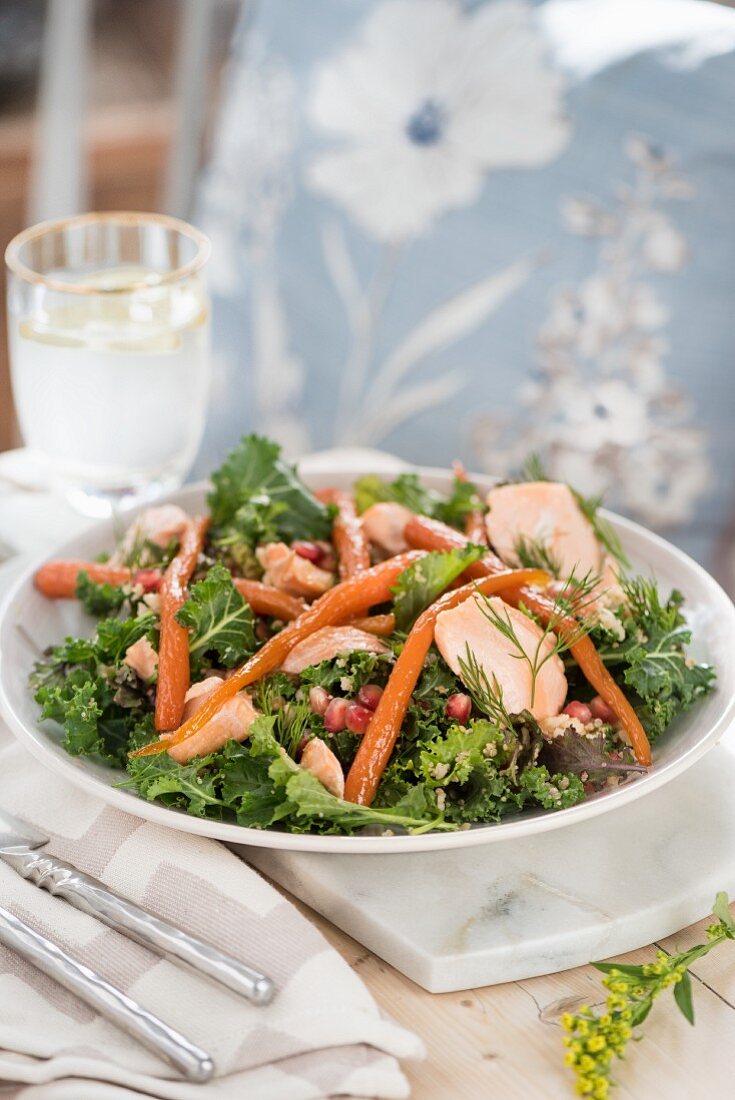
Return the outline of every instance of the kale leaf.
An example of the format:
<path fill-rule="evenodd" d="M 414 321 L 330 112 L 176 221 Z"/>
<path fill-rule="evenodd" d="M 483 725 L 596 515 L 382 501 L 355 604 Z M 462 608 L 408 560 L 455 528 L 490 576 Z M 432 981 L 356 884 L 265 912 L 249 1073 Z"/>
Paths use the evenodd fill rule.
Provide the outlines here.
<path fill-rule="evenodd" d="M 421 613 L 427 607 L 470 565 L 483 555 L 483 547 L 470 546 L 446 551 L 436 551 L 413 563 L 400 574 L 392 590 L 397 630 L 408 631 Z"/>
<path fill-rule="evenodd" d="M 77 598 L 88 613 L 98 617 L 104 615 L 109 616 L 119 612 L 129 595 L 123 587 L 106 582 L 100 584 L 92 581 L 87 572 L 80 572 L 77 578 L 75 593 Z"/>
<path fill-rule="evenodd" d="M 228 539 L 236 535 L 251 546 L 257 542 L 282 538 L 288 541 L 294 538 L 329 539 L 332 523 L 332 511 L 320 503 L 301 481 L 295 470 L 280 458 L 280 446 L 255 434 L 243 437 L 239 446 L 229 454 L 224 464 L 212 474 L 213 489 L 208 499 L 215 534 Z"/>
<path fill-rule="evenodd" d="M 190 630 L 189 644 L 190 660 L 193 674 L 201 671 L 203 659 L 209 654 L 215 654 L 220 665 L 231 668 L 243 662 L 257 647 L 254 615 L 249 605 L 234 585 L 230 572 L 222 564 L 215 564 L 204 579 L 192 586 L 189 597 L 176 614 L 177 621 Z"/>

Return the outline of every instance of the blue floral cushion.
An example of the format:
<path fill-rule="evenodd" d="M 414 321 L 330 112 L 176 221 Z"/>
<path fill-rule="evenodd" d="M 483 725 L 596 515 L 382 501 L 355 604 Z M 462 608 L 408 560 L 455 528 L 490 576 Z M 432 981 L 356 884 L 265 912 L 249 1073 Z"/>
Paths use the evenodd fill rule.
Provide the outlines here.
<path fill-rule="evenodd" d="M 732 573 L 735 317 L 735 149 L 732 121 L 735 98 L 735 12 L 698 0 L 495 0 L 464 4 L 453 0 L 269 0 L 249 9 L 239 31 L 210 165 L 202 182 L 198 220 L 212 238 L 216 368 L 210 429 L 199 464 L 206 469 L 243 430 L 254 427 L 281 440 L 291 454 L 342 443 L 380 446 L 416 462 L 443 464 L 458 456 L 470 467 L 510 474 L 534 450 L 552 474 L 671 535 L 701 559 Z"/>

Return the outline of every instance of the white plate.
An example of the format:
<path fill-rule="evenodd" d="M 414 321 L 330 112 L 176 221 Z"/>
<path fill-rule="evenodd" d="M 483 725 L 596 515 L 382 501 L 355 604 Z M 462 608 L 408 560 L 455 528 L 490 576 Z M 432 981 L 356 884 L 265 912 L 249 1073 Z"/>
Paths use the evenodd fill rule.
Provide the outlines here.
<path fill-rule="evenodd" d="M 656 576 L 664 591 L 676 586 L 686 595 L 687 614 L 695 634 L 692 655 L 717 666 L 718 689 L 678 719 L 655 746 L 653 770 L 640 778 L 566 810 L 526 814 L 496 825 L 485 825 L 458 832 L 410 836 L 313 836 L 255 829 L 200 819 L 143 799 L 131 791 L 114 787 L 123 774 L 66 753 L 60 746 L 57 729 L 50 723 L 39 723 L 37 707 L 27 686 L 27 676 L 34 658 L 47 645 L 59 642 L 64 636 L 91 633 L 92 623 L 75 601 L 47 601 L 36 592 L 31 579 L 40 561 L 28 566 L 9 591 L 0 611 L 0 704 L 6 720 L 20 741 L 45 764 L 102 800 L 135 815 L 177 829 L 236 843 L 305 851 L 368 853 L 423 851 L 484 844 L 557 829 L 615 809 L 656 789 L 687 769 L 721 738 L 735 715 L 735 608 L 723 590 L 702 568 L 675 547 L 630 521 L 609 515 L 636 570 Z M 53 557 L 90 559 L 113 544 L 111 525 L 104 521 L 59 547 Z M 348 487 L 356 477 L 371 470 L 330 471 L 323 468 L 306 478 L 314 489 L 328 484 Z M 170 498 L 192 513 L 204 509 L 205 484 L 188 487 Z M 448 488 L 448 474 L 432 469 L 418 470 L 425 483 L 440 490 Z M 486 479 L 476 478 L 480 486 L 492 484 Z"/>

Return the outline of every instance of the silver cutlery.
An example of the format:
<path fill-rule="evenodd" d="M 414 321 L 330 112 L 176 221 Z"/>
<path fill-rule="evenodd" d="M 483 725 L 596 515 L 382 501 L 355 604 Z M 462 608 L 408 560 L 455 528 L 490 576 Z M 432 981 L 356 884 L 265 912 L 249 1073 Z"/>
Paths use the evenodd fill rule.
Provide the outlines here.
<path fill-rule="evenodd" d="M 213 1078 L 214 1064 L 209 1054 L 192 1043 L 188 1039 L 113 986 L 94 971 L 77 961 L 51 941 L 47 939 L 4 908 L 0 907 L 0 941 L 73 993 L 153 1052 L 162 1057 L 190 1081 L 203 1084 Z"/>
<path fill-rule="evenodd" d="M 182 962 L 258 1005 L 265 1005 L 273 999 L 275 988 L 273 981 L 260 972 L 221 952 L 213 946 L 160 919 L 145 909 L 113 892 L 96 879 L 81 872 L 74 866 L 35 850 L 48 843 L 49 838 L 35 828 L 0 809 L 0 858 L 24 878 L 139 943 L 172 960 Z"/>

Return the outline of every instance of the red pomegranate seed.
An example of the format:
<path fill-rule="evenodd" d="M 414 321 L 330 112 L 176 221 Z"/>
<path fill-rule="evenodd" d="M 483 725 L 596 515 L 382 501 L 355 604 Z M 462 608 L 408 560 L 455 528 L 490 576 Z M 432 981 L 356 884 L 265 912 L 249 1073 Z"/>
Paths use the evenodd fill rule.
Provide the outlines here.
<path fill-rule="evenodd" d="M 346 716 L 346 725 L 348 730 L 357 735 L 364 734 L 373 715 L 373 711 L 355 702 L 351 702 L 347 705 Z"/>
<path fill-rule="evenodd" d="M 270 630 L 267 623 L 263 619 L 259 619 L 255 627 L 256 637 L 262 641 L 266 641 L 270 636 Z"/>
<path fill-rule="evenodd" d="M 159 571 L 151 569 L 142 569 L 135 572 L 133 579 L 133 584 L 142 588 L 145 593 L 156 592 L 160 589 L 162 575 Z"/>
<path fill-rule="evenodd" d="M 593 698 L 589 705 L 590 710 L 593 717 L 601 719 L 604 723 L 615 723 L 617 720 L 615 713 L 603 699 L 598 695 Z"/>
<path fill-rule="evenodd" d="M 468 695 L 461 693 L 454 693 L 447 698 L 445 709 L 446 717 L 463 725 L 468 721 L 471 713 L 472 705 L 471 699 Z"/>
<path fill-rule="evenodd" d="M 322 687 L 318 686 L 312 686 L 309 691 L 309 704 L 313 713 L 320 715 L 324 715 L 329 705 L 332 700 L 332 696 Z"/>
<path fill-rule="evenodd" d="M 591 708 L 587 704 L 574 700 L 564 707 L 562 713 L 579 720 L 583 724 L 587 724 L 592 720 L 593 714 Z"/>
<path fill-rule="evenodd" d="M 331 733 L 336 733 L 345 729 L 348 704 L 344 698 L 335 697 L 330 701 L 324 713 L 324 721 L 325 729 Z"/>
<path fill-rule="evenodd" d="M 297 541 L 292 542 L 292 548 L 295 554 L 309 561 L 318 566 L 322 563 L 325 553 L 322 547 L 313 542 L 307 541 Z"/>
<path fill-rule="evenodd" d="M 375 711 L 382 696 L 384 690 L 378 685 L 369 683 L 364 685 L 358 690 L 357 701 L 361 706 L 371 711 Z"/>

